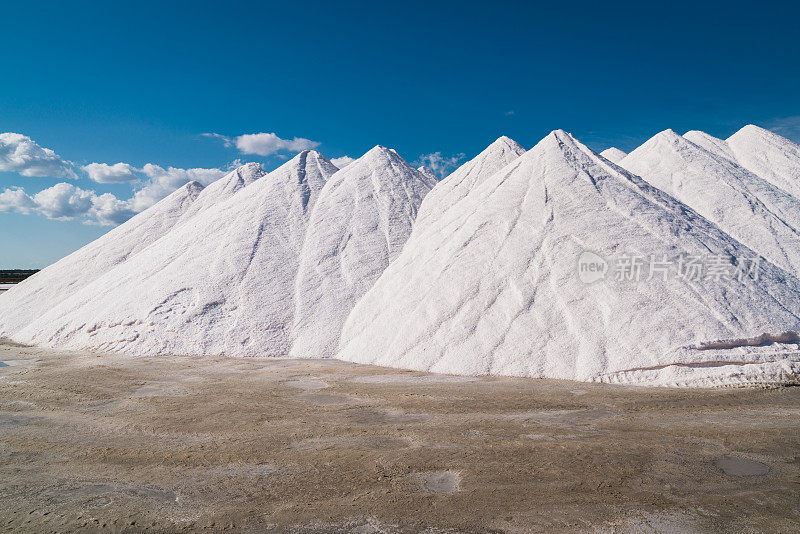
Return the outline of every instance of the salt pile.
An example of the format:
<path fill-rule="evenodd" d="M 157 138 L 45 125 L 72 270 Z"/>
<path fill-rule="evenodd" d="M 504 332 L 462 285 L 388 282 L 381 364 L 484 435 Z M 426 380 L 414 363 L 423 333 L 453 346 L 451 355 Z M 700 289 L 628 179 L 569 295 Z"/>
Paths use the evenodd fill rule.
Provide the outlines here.
<path fill-rule="evenodd" d="M 0 305 L 4 311 L 0 315 L 0 336 L 10 336 L 79 289 L 92 282 L 101 275 L 140 251 L 162 236 L 178 222 L 196 200 L 203 190 L 203 185 L 193 181 L 180 188 L 148 209 L 89 244 L 28 278 L 4 293 Z"/>
<path fill-rule="evenodd" d="M 133 257 L 177 226 L 186 223 L 218 202 L 230 197 L 242 188 L 265 175 L 259 164 L 251 163 L 241 166 L 204 188 L 196 181 L 188 183 L 154 205 L 81 249 L 51 265 L 16 286 L 3 297 L 2 306 L 7 309 L 13 309 L 14 314 L 0 314 L 0 335 L 9 335 L 26 325 L 81 288 L 94 281 L 101 275 Z"/>
<path fill-rule="evenodd" d="M 713 385 L 776 380 L 798 369 L 788 349 L 797 350 L 789 333 L 800 329 L 800 281 L 764 261 L 757 275 L 741 269 L 741 275 L 708 279 L 675 272 L 681 256 L 710 257 L 729 268 L 755 253 L 670 196 L 603 159 L 563 131 L 555 131 L 534 148 L 481 183 L 435 223 L 442 231 L 414 233 L 401 253 L 352 311 L 343 330 L 339 357 L 349 361 L 436 372 L 468 375 L 491 374 L 669 385 Z M 662 261 L 653 279 L 630 280 L 624 268 L 628 258 L 657 258 Z M 607 276 L 593 281 L 579 279 L 579 260 L 606 268 Z M 619 273 L 612 274 L 611 265 L 619 265 Z"/>
<path fill-rule="evenodd" d="M 740 165 L 794 196 L 800 199 L 800 145 L 762 128 L 752 125 L 747 125 L 727 139 L 727 143 Z"/>
<path fill-rule="evenodd" d="M 13 336 L 18 340 L 57 347 L 143 354 L 226 354 L 240 356 L 278 356 L 288 354 L 291 342 L 290 329 L 293 319 L 295 279 L 310 213 L 327 179 L 337 171 L 335 166 L 317 152 L 305 151 L 272 172 L 194 217 L 191 224 L 183 224 L 138 254 L 134 261 L 121 263 Z"/>
<path fill-rule="evenodd" d="M 667 129 L 653 137 L 622 160 L 619 165 L 681 201 L 717 225 L 723 230 L 770 261 L 796 275 L 800 274 L 800 200 L 720 155 L 723 149 L 719 148 L 713 153 Z"/>
<path fill-rule="evenodd" d="M 615 147 L 611 147 L 601 152 L 600 151 L 600 155 L 605 158 L 614 163 L 619 163 L 627 154 L 623 151 Z"/>
<path fill-rule="evenodd" d="M 154 355 L 172 353 L 267 357 L 338 357 L 350 361 L 461 375 L 493 374 L 658 385 L 726 385 L 785 382 L 800 374 L 800 244 L 800 200 L 791 195 L 800 169 L 796 144 L 760 129 L 746 126 L 725 142 L 702 132 L 662 132 L 629 154 L 612 148 L 596 154 L 564 131 L 554 131 L 529 151 L 503 136 L 440 182 L 428 168 L 413 169 L 393 150 L 378 146 L 340 170 L 315 151 L 305 151 L 267 175 L 255 164 L 244 165 L 207 187 L 192 182 L 101 238 L 0 295 L 0 334 L 21 342 L 64 348 Z"/>
<path fill-rule="evenodd" d="M 294 345 L 290 355 L 297 357 L 332 357 L 337 349 L 341 328 L 349 312 L 394 258 L 399 254 L 411 231 L 420 203 L 437 181 L 408 165 L 395 151 L 377 146 L 333 176 L 322 191 L 312 214 L 302 253 L 296 288 L 296 305 L 294 329 Z"/>
<path fill-rule="evenodd" d="M 240 190 L 266 175 L 264 171 L 258 163 L 247 163 L 237 168 L 223 177 L 206 186 L 196 199 L 179 218 L 178 225 L 189 220 L 220 202 L 231 197 Z"/>
<path fill-rule="evenodd" d="M 431 221 L 437 221 L 441 214 L 449 209 L 468 194 L 483 179 L 490 176 L 525 152 L 525 149 L 512 139 L 502 136 L 495 141 L 473 159 L 461 166 L 439 183 L 431 192 L 421 206 L 415 224 L 416 232 L 429 227 Z"/>

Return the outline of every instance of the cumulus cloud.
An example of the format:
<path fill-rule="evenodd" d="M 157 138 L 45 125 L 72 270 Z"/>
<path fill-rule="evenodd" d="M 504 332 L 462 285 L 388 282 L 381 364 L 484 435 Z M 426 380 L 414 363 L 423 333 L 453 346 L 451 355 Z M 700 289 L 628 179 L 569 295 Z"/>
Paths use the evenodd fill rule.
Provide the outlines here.
<path fill-rule="evenodd" d="M 137 179 L 136 169 L 132 166 L 126 163 L 119 163 L 112 165 L 101 163 L 91 163 L 81 167 L 87 174 L 91 180 L 100 183 L 119 183 L 131 181 Z"/>
<path fill-rule="evenodd" d="M 204 133 L 203 136 L 218 139 L 224 143 L 226 147 L 236 146 L 240 153 L 245 154 L 252 154 L 262 156 L 269 156 L 281 152 L 299 152 L 310 149 L 316 148 L 321 143 L 309 139 L 296 137 L 292 139 L 283 139 L 274 133 L 263 133 L 246 134 L 231 138 L 225 136 L 217 133 Z"/>
<path fill-rule="evenodd" d="M 0 194 L 0 212 L 38 213 L 55 220 L 80 220 L 90 224 L 113 225 L 120 224 L 134 215 L 148 208 L 188 182 L 195 181 L 207 185 L 225 175 L 228 171 L 220 169 L 210 169 L 200 168 L 186 169 L 148 164 L 140 169 L 123 163 L 114 165 L 99 165 L 93 169 L 104 174 L 102 179 L 97 181 L 113 181 L 106 176 L 112 169 L 124 167 L 124 171 L 134 175 L 131 181 L 136 189 L 130 199 L 122 200 L 110 193 L 98 194 L 92 190 L 88 190 L 63 182 L 29 197 L 22 188 L 16 187 L 8 188 Z"/>
<path fill-rule="evenodd" d="M 33 200 L 37 204 L 38 210 L 49 218 L 59 220 L 70 220 L 87 213 L 92 205 L 93 191 L 85 190 L 68 183 L 59 183 L 34 195 Z"/>
<path fill-rule="evenodd" d="M 22 188 L 16 187 L 5 189 L 0 195 L 0 212 L 13 212 L 27 214 L 36 210 L 36 203 L 26 194 Z"/>
<path fill-rule="evenodd" d="M 113 195 L 109 193 L 98 195 L 92 190 L 84 190 L 72 184 L 61 182 L 30 197 L 22 188 L 8 188 L 0 194 L 0 212 L 14 212 L 26 214 L 38 213 L 55 220 L 78 220 L 90 224 L 111 225 L 120 224 L 135 214 L 126 202 L 118 199 Z"/>
<path fill-rule="evenodd" d="M 63 159 L 52 150 L 39 145 L 29 137 L 16 133 L 6 132 L 0 134 L 0 171 L 14 172 L 27 177 L 50 177 L 70 179 L 78 178 L 73 169 L 73 164 Z"/>
<path fill-rule="evenodd" d="M 106 193 L 93 197 L 92 206 L 87 215 L 90 221 L 94 222 L 101 225 L 117 225 L 126 221 L 137 213 L 131 207 L 128 201 L 122 201 L 110 193 Z"/>
<path fill-rule="evenodd" d="M 457 167 L 460 161 L 465 158 L 465 154 L 461 153 L 451 156 L 443 156 L 441 152 L 437 151 L 432 153 L 421 155 L 415 165 L 420 165 L 425 166 L 432 170 L 439 178 L 444 178 Z"/>
<path fill-rule="evenodd" d="M 79 167 L 57 155 L 54 151 L 40 146 L 30 138 L 21 134 L 0 132 L 0 171 L 14 172 L 24 176 L 77 179 L 76 169 L 83 172 L 90 179 L 98 183 L 129 183 L 134 190 L 131 199 L 123 200 L 110 193 L 98 194 L 93 190 L 85 189 L 63 182 L 30 196 L 20 187 L 11 187 L 0 191 L 0 212 L 37 213 L 56 220 L 77 220 L 92 224 L 115 225 L 146 209 L 190 181 L 197 181 L 206 185 L 224 176 L 231 167 L 237 167 L 242 163 L 238 160 L 228 165 L 228 170 L 199 168 L 185 169 L 168 166 L 164 167 L 149 163 L 140 168 L 122 162 L 114 164 L 90 163 Z M 277 138 L 274 134 L 255 134 L 251 136 L 274 135 L 273 145 L 286 147 L 280 149 L 285 150 L 308 146 L 311 141 L 300 139 L 290 141 Z M 248 139 L 245 144 L 250 143 L 254 150 L 267 151 L 266 143 L 259 146 L 258 139 Z M 202 134 L 213 137 L 219 137 L 232 145 L 237 142 L 216 134 Z"/>
<path fill-rule="evenodd" d="M 235 140 L 236 146 L 242 154 L 254 154 L 262 156 L 267 156 L 281 151 L 296 152 L 316 148 L 320 143 L 308 139 L 295 137 L 293 140 L 282 139 L 273 133 L 259 133 L 255 134 L 247 134 L 239 136 Z"/>
<path fill-rule="evenodd" d="M 152 164 L 147 164 L 140 171 L 150 179 L 143 182 L 130 201 L 130 207 L 137 212 L 144 210 L 187 183 L 194 180 L 206 185 L 222 177 L 226 172 L 220 169 L 206 169 L 202 168 L 184 169 L 171 167 L 165 168 Z"/>
<path fill-rule="evenodd" d="M 333 158 L 330 160 L 337 168 L 342 169 L 349 165 L 351 163 L 356 159 L 346 155 L 338 158 Z"/>

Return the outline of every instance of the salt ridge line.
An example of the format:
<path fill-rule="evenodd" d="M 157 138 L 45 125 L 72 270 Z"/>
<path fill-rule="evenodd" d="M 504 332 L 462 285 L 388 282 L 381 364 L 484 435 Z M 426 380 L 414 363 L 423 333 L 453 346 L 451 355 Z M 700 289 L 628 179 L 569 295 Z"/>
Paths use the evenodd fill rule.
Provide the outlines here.
<path fill-rule="evenodd" d="M 442 231 L 413 234 L 404 249 L 352 311 L 345 324 L 338 357 L 350 361 L 417 370 L 466 375 L 490 374 L 665 385 L 722 385 L 783 380 L 799 363 L 783 356 L 796 346 L 783 344 L 702 351 L 691 348 L 717 340 L 757 337 L 765 332 L 797 331 L 800 325 L 800 281 L 766 261 L 758 279 L 688 280 L 676 276 L 631 284 L 608 279 L 585 285 L 577 277 L 577 259 L 588 249 L 607 259 L 624 252 L 658 256 L 713 254 L 729 258 L 753 257 L 755 253 L 680 202 L 592 152 L 565 132 L 556 130 L 525 154 L 490 177 L 435 222 Z M 725 360 L 729 365 L 703 368 L 700 363 Z"/>
<path fill-rule="evenodd" d="M 292 357 L 332 357 L 336 353 L 342 326 L 351 309 L 401 250 L 411 232 L 420 204 L 436 183 L 436 179 L 410 166 L 393 150 L 377 146 L 333 176 L 325 186 L 313 211 L 304 243 L 297 279 L 292 351 Z"/>

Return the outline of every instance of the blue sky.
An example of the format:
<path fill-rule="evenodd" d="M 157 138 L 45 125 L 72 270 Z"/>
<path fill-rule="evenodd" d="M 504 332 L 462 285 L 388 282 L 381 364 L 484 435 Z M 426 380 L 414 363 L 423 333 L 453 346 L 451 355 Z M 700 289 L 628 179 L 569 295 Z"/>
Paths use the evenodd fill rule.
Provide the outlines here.
<path fill-rule="evenodd" d="M 376 144 L 393 147 L 410 162 L 437 151 L 445 159 L 461 154 L 474 155 L 503 133 L 530 147 L 554 128 L 564 128 L 598 151 L 612 145 L 628 151 L 665 127 L 681 132 L 695 128 L 725 138 L 746 123 L 756 123 L 800 141 L 800 42 L 797 38 L 798 4 L 786 2 L 579 2 L 511 3 L 424 2 L 384 3 L 150 2 L 17 2 L 4 5 L 0 25 L 3 70 L 0 86 L 0 131 L 25 137 L 6 137 L 6 146 L 45 159 L 34 171 L 6 163 L 0 178 L 0 214 L 0 268 L 45 266 L 112 228 L 93 223 L 120 221 L 197 172 L 208 181 L 238 160 L 262 162 L 269 171 L 302 146 L 314 146 L 329 157 L 358 156 Z M 113 169 L 98 167 L 94 181 L 85 167 L 93 163 L 129 165 Z M 274 133 L 278 138 L 240 138 L 255 133 Z M 138 208 L 127 203 L 138 190 Z M 230 140 L 206 136 L 215 132 Z"/>

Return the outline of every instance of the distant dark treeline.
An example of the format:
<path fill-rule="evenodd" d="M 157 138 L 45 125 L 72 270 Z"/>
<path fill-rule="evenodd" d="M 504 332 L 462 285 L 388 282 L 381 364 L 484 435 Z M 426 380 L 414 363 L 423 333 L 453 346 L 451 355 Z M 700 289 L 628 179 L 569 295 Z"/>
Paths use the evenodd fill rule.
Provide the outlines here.
<path fill-rule="evenodd" d="M 13 270 L 0 270 L 0 284 L 17 283 L 23 280 L 39 271 L 38 269 L 34 270 L 25 270 L 15 269 Z"/>

